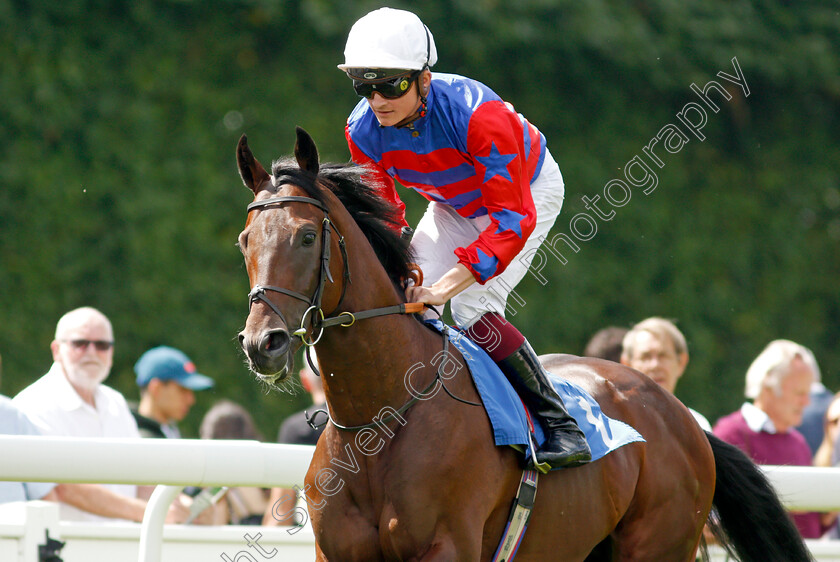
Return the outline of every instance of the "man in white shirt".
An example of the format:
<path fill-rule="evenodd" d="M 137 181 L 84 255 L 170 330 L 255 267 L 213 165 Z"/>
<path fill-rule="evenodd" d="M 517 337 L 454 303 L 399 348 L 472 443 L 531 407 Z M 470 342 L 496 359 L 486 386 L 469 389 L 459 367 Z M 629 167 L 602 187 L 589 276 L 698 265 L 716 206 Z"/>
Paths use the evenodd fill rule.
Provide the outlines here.
<path fill-rule="evenodd" d="M 674 395 L 677 382 L 685 371 L 689 359 L 685 337 L 673 322 L 660 317 L 651 317 L 637 324 L 625 335 L 622 345 L 621 363 L 642 372 L 670 393 Z M 693 409 L 687 408 L 704 431 L 712 431 L 711 425 L 703 415 Z"/>
<path fill-rule="evenodd" d="M 112 364 L 114 340 L 111 322 L 95 308 L 83 307 L 68 312 L 59 320 L 51 347 L 54 362 L 48 373 L 22 391 L 13 399 L 13 403 L 32 421 L 43 435 L 85 437 L 140 438 L 137 426 L 123 396 L 115 390 L 102 384 L 109 374 Z M 106 517 L 142 521 L 148 489 L 141 489 L 138 497 L 138 486 L 121 484 L 81 485 L 56 488 L 61 504 L 61 519 L 88 521 L 104 521 Z M 174 502 L 167 519 L 172 522 L 184 520 L 189 511 L 178 502 Z"/>

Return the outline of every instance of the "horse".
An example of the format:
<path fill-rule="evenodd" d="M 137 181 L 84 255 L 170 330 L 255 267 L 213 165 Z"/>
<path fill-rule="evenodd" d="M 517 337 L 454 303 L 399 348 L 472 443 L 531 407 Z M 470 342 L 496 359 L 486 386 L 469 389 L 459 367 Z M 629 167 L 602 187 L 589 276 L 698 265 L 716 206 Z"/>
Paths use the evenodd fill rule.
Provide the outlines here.
<path fill-rule="evenodd" d="M 421 321 L 416 303 L 405 303 L 405 280 L 416 277 L 407 245 L 398 232 L 393 210 L 377 194 L 377 187 L 363 181 L 364 170 L 349 164 L 321 164 L 313 138 L 298 127 L 294 155 L 273 162 L 270 173 L 255 159 L 244 134 L 236 147 L 239 176 L 254 195 L 239 242 L 250 282 L 249 313 L 238 340 L 257 379 L 270 387 L 283 387 L 293 370 L 295 354 L 304 346 L 316 348 L 330 420 L 317 444 L 303 490 L 315 536 L 317 561 L 491 561 L 502 537 L 523 470 L 522 453 L 494 444 L 490 423 L 460 353 L 447 346 L 447 339 Z M 613 362 L 553 353 L 541 358 L 549 372 L 578 384 L 593 396 L 605 414 L 637 429 L 646 441 L 627 444 L 595 462 L 542 474 L 528 526 L 516 555 L 518 561 L 690 561 L 706 547 L 701 535 L 713 506 L 718 516 L 709 520 L 725 546 L 742 561 L 809 560 L 808 551 L 761 471 L 739 450 L 702 431 L 682 403 L 639 372 Z"/>

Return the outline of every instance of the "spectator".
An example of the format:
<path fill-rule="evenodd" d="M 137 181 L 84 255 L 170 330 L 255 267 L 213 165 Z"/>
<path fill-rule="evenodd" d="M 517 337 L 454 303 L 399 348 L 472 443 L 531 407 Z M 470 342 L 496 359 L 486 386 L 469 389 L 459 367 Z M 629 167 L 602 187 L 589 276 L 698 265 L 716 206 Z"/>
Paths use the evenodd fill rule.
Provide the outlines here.
<path fill-rule="evenodd" d="M 303 388 L 311 395 L 313 406 L 291 415 L 282 422 L 278 434 L 278 443 L 287 444 L 316 445 L 325 426 L 314 429 L 307 423 L 307 416 L 312 416 L 315 410 L 325 407 L 326 399 L 320 377 L 316 375 L 308 365 L 305 363 L 299 374 Z M 304 524 L 306 522 L 295 519 L 296 494 L 293 489 L 281 488 L 272 488 L 267 510 L 263 517 L 262 524 L 269 526 Z M 315 353 L 311 351 L 313 363 L 317 364 Z"/>
<path fill-rule="evenodd" d="M 42 499 L 55 499 L 54 489 L 56 485 L 52 483 L 32 482 L 12 482 L 0 481 L 0 504 L 9 502 Z M 21 412 L 15 407 L 10 399 L 4 396 L 0 396 L 0 434 L 7 435 L 41 435 L 33 423 Z"/>
<path fill-rule="evenodd" d="M 840 391 L 833 397 L 827 409 L 823 422 L 823 438 L 813 458 L 813 466 L 828 467 L 837 465 L 840 460 L 837 449 L 838 438 L 840 440 Z"/>
<path fill-rule="evenodd" d="M 251 416 L 241 405 L 227 400 L 218 401 L 207 413 L 201 422 L 200 435 L 202 439 L 226 439 L 263 440 Z M 268 504 L 268 490 L 260 488 L 246 487 L 229 488 L 214 507 L 213 523 L 218 524 L 226 524 L 257 525 L 261 523 Z"/>
<path fill-rule="evenodd" d="M 616 362 L 620 362 L 622 350 L 623 339 L 629 330 L 625 328 L 616 326 L 608 326 L 598 331 L 591 337 L 584 350 L 583 355 L 586 357 L 593 357 L 600 358 Z"/>
<path fill-rule="evenodd" d="M 817 467 L 831 467 L 840 465 L 840 456 L 837 449 L 838 441 L 840 437 L 840 393 L 836 393 L 833 398 L 826 412 L 823 425 L 824 431 L 824 437 L 813 459 L 813 465 Z M 840 528 L 836 522 L 838 512 L 822 513 L 821 520 L 823 528 L 829 529 L 822 536 L 826 538 L 836 539 L 840 538 Z"/>
<path fill-rule="evenodd" d="M 668 392 L 674 394 L 678 382 L 685 371 L 689 360 L 686 339 L 674 323 L 660 317 L 651 317 L 637 324 L 625 335 L 622 345 L 621 363 L 637 370 L 648 376 Z M 691 408 L 687 408 L 704 431 L 711 431 L 711 425 L 703 415 Z"/>
<path fill-rule="evenodd" d="M 812 356 L 811 352 L 799 344 L 786 340 L 775 340 L 768 345 L 751 364 L 747 372 L 745 395 L 754 402 L 745 402 L 740 409 L 718 420 L 713 432 L 722 439 L 740 448 L 757 464 L 811 466 L 810 450 L 804 438 L 795 428 L 801 421 L 803 411 L 809 400 L 809 390 L 816 376 L 808 359 Z M 816 513 L 793 513 L 794 521 L 804 538 L 817 538 L 821 535 L 820 515 Z"/>
<path fill-rule="evenodd" d="M 48 373 L 21 391 L 13 400 L 14 405 L 28 417 L 43 435 L 58 436 L 127 438 L 139 437 L 137 426 L 122 394 L 102 383 L 107 377 L 112 366 L 114 339 L 111 322 L 95 308 L 84 307 L 67 312 L 57 323 L 54 340 L 51 344 L 53 363 Z M 102 521 L 106 518 L 118 518 L 141 522 L 146 504 L 144 498 L 150 493 L 150 489 L 125 484 L 79 485 L 59 487 L 62 519 L 89 521 Z M 189 512 L 180 502 L 173 502 L 168 521 L 182 521 Z"/>
<path fill-rule="evenodd" d="M 812 452 L 812 456 L 815 455 L 823 440 L 824 430 L 824 421 L 827 410 L 833 399 L 833 393 L 824 386 L 821 381 L 821 372 L 813 354 L 804 358 L 810 365 L 815 375 L 815 380 L 810 390 L 810 402 L 803 413 L 802 422 L 796 429 L 804 436 Z"/>
<path fill-rule="evenodd" d="M 38 482 L 0 482 L 0 504 L 17 501 L 42 500 L 58 502 L 62 501 L 68 503 L 81 510 L 87 510 L 107 516 L 117 512 L 109 508 L 109 493 L 97 485 L 66 483 L 61 484 Z M 41 432 L 13 403 L 10 399 L 4 396 L 0 396 L 0 434 L 9 435 L 40 436 Z M 120 510 L 117 499 L 115 509 Z M 102 499 L 101 504 L 97 504 L 97 498 Z M 138 501 L 137 507 L 145 507 Z M 174 515 L 168 519 L 174 521 Z"/>
<path fill-rule="evenodd" d="M 211 388 L 215 384 L 212 379 L 196 372 L 195 364 L 182 352 L 171 347 L 161 346 L 146 351 L 135 364 L 136 381 L 140 391 L 140 404 L 132 412 L 142 437 L 177 438 L 181 436 L 177 423 L 184 419 L 195 402 L 194 392 Z"/>

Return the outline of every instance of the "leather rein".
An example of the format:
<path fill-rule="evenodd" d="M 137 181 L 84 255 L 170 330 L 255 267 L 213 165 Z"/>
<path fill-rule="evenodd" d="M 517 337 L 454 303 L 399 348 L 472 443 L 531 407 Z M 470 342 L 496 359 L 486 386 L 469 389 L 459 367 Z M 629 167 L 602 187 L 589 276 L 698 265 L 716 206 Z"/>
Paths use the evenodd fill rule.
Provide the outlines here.
<path fill-rule="evenodd" d="M 324 204 L 313 198 L 300 196 L 280 196 L 250 203 L 247 207 L 248 212 L 287 202 L 300 202 L 314 205 L 324 212 L 322 223 L 322 245 L 320 261 L 319 282 L 311 298 L 301 293 L 280 287 L 264 285 L 255 285 L 248 294 L 250 308 L 257 300 L 267 304 L 273 312 L 279 316 L 286 326 L 290 326 L 282 312 L 265 294 L 269 291 L 283 294 L 307 303 L 309 307 L 302 316 L 300 326 L 292 335 L 299 337 L 307 349 L 306 358 L 310 366 L 316 374 L 321 375 L 309 356 L 308 350 L 320 341 L 325 328 L 334 326 L 349 327 L 359 320 L 394 314 L 418 314 L 424 312 L 427 307 L 422 303 L 404 303 L 356 312 L 343 311 L 333 316 L 325 317 L 321 304 L 326 281 L 334 282 L 329 269 L 331 240 L 331 230 L 336 232 L 344 266 L 342 292 L 336 309 L 340 308 L 346 293 L 347 285 L 351 283 L 348 257 L 344 238 L 329 218 L 329 210 Z M 382 423 L 396 419 L 396 415 L 390 415 L 376 422 L 355 426 L 347 426 L 337 423 L 327 410 L 316 410 L 310 419 L 307 413 L 307 421 L 315 430 L 317 425 L 312 419 L 320 412 L 326 413 L 329 420 L 336 428 L 346 431 L 356 431 L 377 426 Z M 431 383 L 419 395 L 426 397 L 438 383 L 447 394 L 456 400 L 474 406 L 481 405 L 460 398 L 452 394 L 446 386 L 438 369 Z M 420 399 L 416 394 L 396 411 L 397 415 L 404 413 Z M 314 335 L 306 341 L 306 318 L 311 313 L 312 318 L 310 322 Z M 449 339 L 444 332 L 443 352 L 448 350 Z M 282 180 L 274 180 L 278 186 Z"/>
<path fill-rule="evenodd" d="M 425 306 L 421 303 L 405 303 L 357 312 L 344 311 L 334 316 L 326 317 L 321 306 L 326 281 L 334 282 L 329 266 L 331 255 L 331 230 L 336 232 L 344 266 L 342 290 L 337 309 L 341 306 L 346 293 L 347 286 L 352 282 L 345 240 L 330 219 L 327 207 L 317 199 L 299 196 L 281 196 L 253 202 L 248 205 L 247 210 L 259 209 L 287 202 L 301 202 L 313 205 L 324 211 L 324 217 L 322 221 L 322 244 L 318 285 L 311 297 L 289 289 L 267 285 L 255 285 L 248 294 L 250 308 L 257 300 L 267 304 L 275 314 L 279 316 L 287 326 L 291 325 L 280 310 L 265 294 L 270 291 L 284 294 L 307 303 L 309 307 L 302 316 L 300 326 L 292 335 L 299 337 L 305 346 L 312 347 L 320 341 L 325 328 L 335 326 L 350 327 L 358 320 L 393 314 L 412 314 L 424 312 Z M 306 326 L 307 318 L 311 315 L 312 336 L 307 342 L 306 335 L 307 331 Z"/>

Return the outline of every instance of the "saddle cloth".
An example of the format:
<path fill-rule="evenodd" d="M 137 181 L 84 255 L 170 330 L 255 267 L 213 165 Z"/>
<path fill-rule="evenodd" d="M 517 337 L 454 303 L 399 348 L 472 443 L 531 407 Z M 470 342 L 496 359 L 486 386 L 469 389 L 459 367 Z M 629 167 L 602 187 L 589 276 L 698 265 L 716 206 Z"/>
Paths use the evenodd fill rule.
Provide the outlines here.
<path fill-rule="evenodd" d="M 538 447 L 545 442 L 545 435 L 540 423 L 533 423 L 533 432 L 529 423 L 524 404 L 497 365 L 485 352 L 461 332 L 436 319 L 425 322 L 441 334 L 445 330 L 451 342 L 463 355 L 490 419 L 496 445 L 511 446 L 525 450 L 527 460 L 533 455 L 529 432 Z M 633 428 L 625 423 L 608 417 L 601 410 L 597 402 L 582 388 L 564 379 L 552 375 L 550 380 L 563 400 L 570 415 L 574 417 L 585 436 L 590 447 L 593 461 L 624 445 L 634 442 L 644 442 L 644 438 Z"/>

